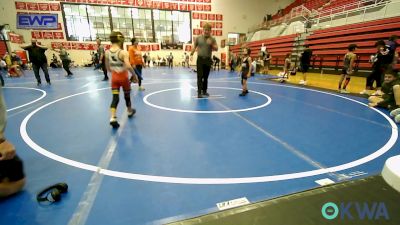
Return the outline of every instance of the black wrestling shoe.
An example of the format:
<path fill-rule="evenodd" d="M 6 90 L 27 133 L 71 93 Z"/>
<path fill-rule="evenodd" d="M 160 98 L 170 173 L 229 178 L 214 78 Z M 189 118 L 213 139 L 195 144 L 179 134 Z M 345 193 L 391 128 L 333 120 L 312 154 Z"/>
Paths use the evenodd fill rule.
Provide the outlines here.
<path fill-rule="evenodd" d="M 110 119 L 110 125 L 115 129 L 116 129 L 120 126 L 118 122 L 116 117 L 114 117 Z"/>
<path fill-rule="evenodd" d="M 130 112 L 128 109 L 128 117 L 131 118 L 136 112 L 136 111 L 133 107 Z"/>
<path fill-rule="evenodd" d="M 202 97 L 209 97 L 211 95 L 209 93 L 205 92 L 204 91 L 202 95 L 204 96 Z"/>

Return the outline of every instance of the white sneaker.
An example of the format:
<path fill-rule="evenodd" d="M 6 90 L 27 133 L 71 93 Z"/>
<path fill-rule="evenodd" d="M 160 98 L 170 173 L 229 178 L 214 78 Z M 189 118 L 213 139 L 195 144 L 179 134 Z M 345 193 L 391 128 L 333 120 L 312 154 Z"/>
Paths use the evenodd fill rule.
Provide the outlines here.
<path fill-rule="evenodd" d="M 400 108 L 396 108 L 398 109 L 393 110 L 390 112 L 390 116 L 394 118 L 395 117 L 398 115 L 400 115 Z"/>
<path fill-rule="evenodd" d="M 364 95 L 369 93 L 368 92 L 367 90 L 366 90 L 363 90 L 363 91 L 359 93 Z"/>
<path fill-rule="evenodd" d="M 396 123 L 400 123 L 400 115 L 396 115 L 398 116 L 394 116 L 396 117 L 394 119 Z"/>
<path fill-rule="evenodd" d="M 346 91 L 348 90 L 342 89 L 341 88 L 340 93 L 345 93 L 346 94 L 351 92 Z"/>
<path fill-rule="evenodd" d="M 304 84 L 306 82 L 304 80 L 300 80 L 299 83 L 300 84 Z"/>
<path fill-rule="evenodd" d="M 378 90 L 370 95 L 375 96 L 382 96 L 383 94 L 384 93 L 380 90 Z"/>
<path fill-rule="evenodd" d="M 307 81 L 305 81 L 304 80 L 303 85 L 307 85 Z"/>

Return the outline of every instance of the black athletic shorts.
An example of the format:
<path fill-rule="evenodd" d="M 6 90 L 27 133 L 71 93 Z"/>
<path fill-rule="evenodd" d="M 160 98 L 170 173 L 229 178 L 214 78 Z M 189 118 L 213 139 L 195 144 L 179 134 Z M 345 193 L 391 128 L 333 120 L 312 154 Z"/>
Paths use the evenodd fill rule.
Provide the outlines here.
<path fill-rule="evenodd" d="M 301 72 L 305 73 L 308 72 L 309 66 L 311 65 L 306 64 L 302 64 L 300 70 L 301 68 Z"/>
<path fill-rule="evenodd" d="M 10 160 L 4 160 L 0 161 L 0 183 L 3 179 L 8 178 L 9 181 L 17 181 L 22 179 L 26 176 L 25 175 L 23 171 L 23 163 L 19 157 L 17 156 Z"/>

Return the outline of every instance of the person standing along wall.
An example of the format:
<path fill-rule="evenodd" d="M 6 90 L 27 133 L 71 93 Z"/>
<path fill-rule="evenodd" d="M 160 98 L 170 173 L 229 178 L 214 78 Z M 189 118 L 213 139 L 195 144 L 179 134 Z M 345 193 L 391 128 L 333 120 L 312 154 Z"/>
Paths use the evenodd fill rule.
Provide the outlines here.
<path fill-rule="evenodd" d="M 103 71 L 104 75 L 103 81 L 108 81 L 107 69 L 105 63 L 105 52 L 104 47 L 105 46 L 101 45 L 101 39 L 99 38 L 97 38 L 96 41 L 98 47 L 97 52 L 97 53 L 99 57 L 99 64 L 100 64 Z"/>
<path fill-rule="evenodd" d="M 74 74 L 70 71 L 69 66 L 71 62 L 71 61 L 68 54 L 63 45 L 60 45 L 60 50 L 56 49 L 52 49 L 60 54 L 59 55 L 59 56 L 62 62 L 64 70 L 68 73 L 67 74 L 66 76 L 71 76 Z"/>
<path fill-rule="evenodd" d="M 139 80 L 138 81 L 139 90 L 142 91 L 146 90 L 142 87 L 142 82 L 143 78 L 142 73 L 142 69 L 145 64 L 141 54 L 142 54 L 138 47 L 138 42 L 136 38 L 132 38 L 131 40 L 132 46 L 130 46 L 128 50 L 130 63 L 132 67 L 137 75 Z"/>

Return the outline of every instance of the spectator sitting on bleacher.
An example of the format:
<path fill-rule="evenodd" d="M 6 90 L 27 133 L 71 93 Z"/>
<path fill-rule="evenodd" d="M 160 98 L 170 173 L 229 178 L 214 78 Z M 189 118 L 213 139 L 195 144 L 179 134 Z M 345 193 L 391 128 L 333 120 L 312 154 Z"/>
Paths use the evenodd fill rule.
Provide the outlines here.
<path fill-rule="evenodd" d="M 20 57 L 15 53 L 17 52 L 12 52 L 11 56 L 11 60 L 12 64 L 9 69 L 10 78 L 11 77 L 18 77 L 22 75 L 22 72 L 21 67 L 22 61 Z"/>
<path fill-rule="evenodd" d="M 382 88 L 383 93 L 382 97 L 374 96 L 369 97 L 369 106 L 372 107 L 379 107 L 387 109 L 391 111 L 390 115 L 395 118 L 395 120 L 398 124 L 400 121 L 400 81 L 398 77 L 398 72 L 399 71 L 395 70 L 394 71 L 389 69 L 385 74 L 383 83 Z"/>

